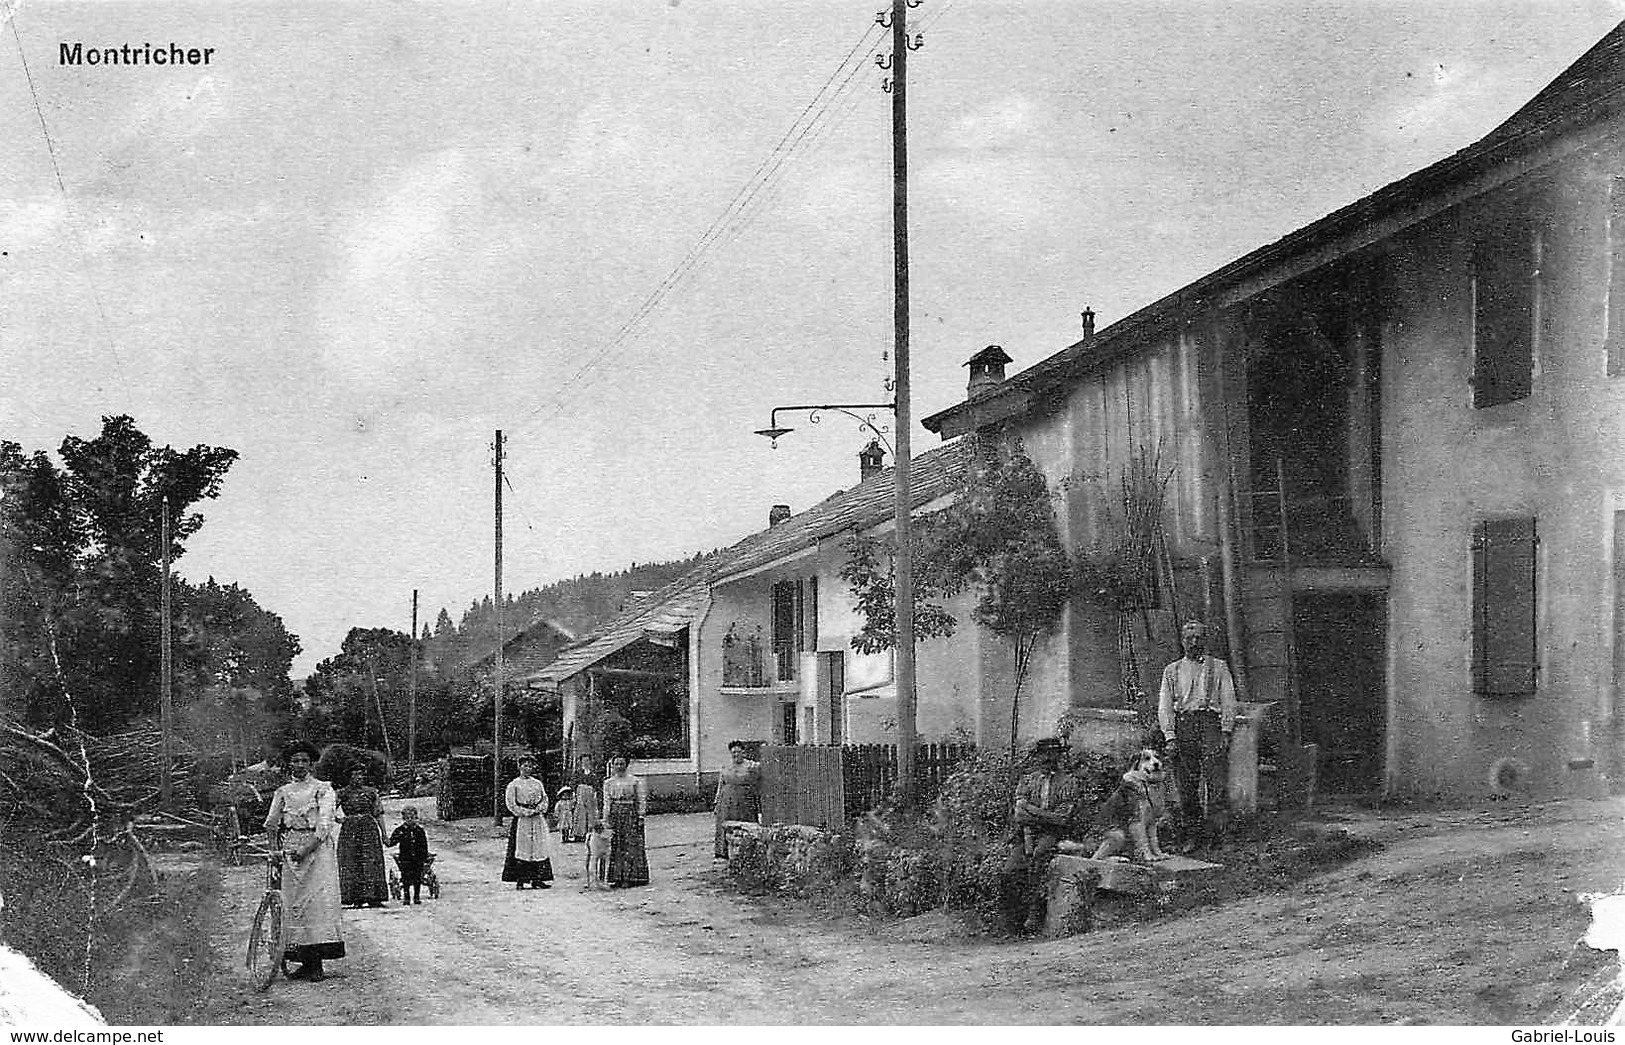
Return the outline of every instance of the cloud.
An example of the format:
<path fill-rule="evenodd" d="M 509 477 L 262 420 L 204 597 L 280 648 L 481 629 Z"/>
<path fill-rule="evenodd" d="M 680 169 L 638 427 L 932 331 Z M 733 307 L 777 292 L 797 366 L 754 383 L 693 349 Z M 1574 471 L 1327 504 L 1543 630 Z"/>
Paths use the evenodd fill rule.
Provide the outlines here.
<path fill-rule="evenodd" d="M 1496 122 L 1510 114 L 1508 98 L 1519 93 L 1503 73 L 1460 62 L 1435 62 L 1431 70 L 1408 76 L 1402 96 L 1387 106 L 1378 107 L 1370 123 L 1370 130 L 1380 137 L 1395 142 L 1414 143 L 1432 139 L 1455 149 L 1487 132 Z"/>
<path fill-rule="evenodd" d="M 169 83 L 138 99 L 132 109 L 132 117 L 123 137 L 149 140 L 158 134 L 172 144 L 195 138 L 211 125 L 227 116 L 230 108 L 225 80 L 211 75 L 205 75 L 193 82 L 179 82 Z"/>
<path fill-rule="evenodd" d="M 1018 92 L 995 100 L 956 121 L 949 139 L 952 146 L 961 149 L 999 149 L 1028 143 L 1040 133 L 1049 121 L 1048 111 L 1033 99 Z"/>

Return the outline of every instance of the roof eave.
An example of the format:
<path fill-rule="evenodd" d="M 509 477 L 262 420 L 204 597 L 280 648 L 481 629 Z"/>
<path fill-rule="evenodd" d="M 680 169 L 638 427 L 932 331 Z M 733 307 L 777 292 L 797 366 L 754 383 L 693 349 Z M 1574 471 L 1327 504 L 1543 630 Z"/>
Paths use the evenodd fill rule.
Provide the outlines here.
<path fill-rule="evenodd" d="M 1095 335 L 1045 359 L 981 395 L 928 416 L 921 424 L 946 440 L 1025 413 L 1049 386 L 1134 353 L 1144 344 L 1130 336 L 1208 308 L 1235 304 L 1331 260 L 1321 255 L 1345 256 L 1404 230 L 1468 199 L 1618 132 L 1606 126 L 1625 106 L 1618 92 L 1582 114 L 1553 122 L 1536 133 L 1496 143 L 1476 153 L 1472 145 L 1249 253 L 1146 306 Z M 1439 196 L 1439 206 L 1416 206 L 1415 195 Z M 1397 217 L 1401 223 L 1364 237 L 1361 232 L 1393 224 Z M 1505 177 L 1490 177 L 1498 167 Z"/>

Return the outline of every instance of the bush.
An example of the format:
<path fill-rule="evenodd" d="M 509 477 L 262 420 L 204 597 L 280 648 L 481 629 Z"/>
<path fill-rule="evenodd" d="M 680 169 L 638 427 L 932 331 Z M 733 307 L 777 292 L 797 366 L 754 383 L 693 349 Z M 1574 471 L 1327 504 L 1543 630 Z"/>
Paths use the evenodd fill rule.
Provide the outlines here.
<path fill-rule="evenodd" d="M 342 743 L 334 743 L 326 746 L 312 771 L 314 776 L 330 783 L 336 788 L 342 788 L 348 785 L 352 769 L 358 766 L 366 770 L 366 779 L 368 784 L 375 787 L 384 787 L 388 780 L 388 763 L 383 753 Z"/>

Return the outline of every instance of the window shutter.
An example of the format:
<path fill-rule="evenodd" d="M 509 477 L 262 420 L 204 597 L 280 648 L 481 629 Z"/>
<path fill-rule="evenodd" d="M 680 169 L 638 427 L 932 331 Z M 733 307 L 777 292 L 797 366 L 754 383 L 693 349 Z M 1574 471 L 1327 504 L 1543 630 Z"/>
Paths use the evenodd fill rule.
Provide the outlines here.
<path fill-rule="evenodd" d="M 1538 661 L 1536 626 L 1536 531 L 1534 518 L 1485 521 L 1475 528 L 1473 544 L 1473 677 L 1475 692 L 1485 695 L 1527 695 L 1535 692 Z"/>
<path fill-rule="evenodd" d="M 816 575 L 808 579 L 807 600 L 808 649 L 815 651 L 819 649 L 818 616 L 818 579 Z"/>
<path fill-rule="evenodd" d="M 807 634 L 806 623 L 806 586 L 803 580 L 797 579 L 795 583 L 795 624 L 794 649 L 799 653 L 805 651 Z"/>
<path fill-rule="evenodd" d="M 1527 218 L 1508 218 L 1488 231 L 1475 245 L 1473 269 L 1474 275 L 1473 376 L 1474 406 L 1482 408 L 1528 397 L 1532 386 L 1533 351 L 1534 283 L 1533 234 Z"/>

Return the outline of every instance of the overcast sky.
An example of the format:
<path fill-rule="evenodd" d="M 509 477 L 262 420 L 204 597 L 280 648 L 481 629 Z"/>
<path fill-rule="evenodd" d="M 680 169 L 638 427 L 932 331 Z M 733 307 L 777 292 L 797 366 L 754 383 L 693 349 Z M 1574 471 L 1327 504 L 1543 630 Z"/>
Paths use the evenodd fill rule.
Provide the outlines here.
<path fill-rule="evenodd" d="M 772 502 L 802 510 L 855 480 L 864 433 L 837 416 L 770 447 L 755 435 L 776 403 L 884 400 L 892 326 L 890 112 L 872 56 L 889 46 L 870 25 L 881 0 L 843 2 L 183 3 L 0 1 L 13 16 L 63 180 L 60 189 L 10 26 L 0 46 L 0 437 L 53 451 L 65 434 L 94 435 L 103 414 L 128 413 L 159 443 L 228 445 L 242 453 L 179 569 L 245 585 L 303 640 L 302 676 L 355 625 L 407 627 L 414 586 L 429 620 L 444 605 L 455 617 L 492 588 L 492 431 L 509 434 L 505 587 L 512 592 L 575 574 L 710 550 L 764 526 Z M 926 40 L 909 65 L 915 417 L 963 398 L 965 359 L 988 343 L 1002 343 L 1021 369 L 1074 342 L 1086 304 L 1107 324 L 1246 252 L 1457 149 L 1490 130 L 1625 16 L 1620 0 L 1501 3 L 926 2 L 912 13 Z M 149 42 L 215 48 L 208 67 L 62 67 L 62 41 L 98 46 Z"/>

